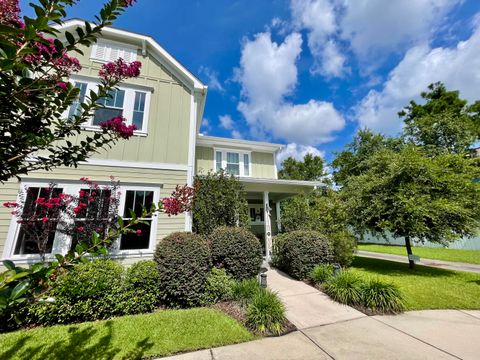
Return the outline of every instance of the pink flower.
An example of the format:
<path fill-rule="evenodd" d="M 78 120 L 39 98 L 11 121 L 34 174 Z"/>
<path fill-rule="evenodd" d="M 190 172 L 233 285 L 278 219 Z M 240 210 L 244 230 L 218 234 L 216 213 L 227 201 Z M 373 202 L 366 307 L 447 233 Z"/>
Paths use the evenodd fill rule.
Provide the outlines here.
<path fill-rule="evenodd" d="M 79 195 L 80 197 L 84 197 L 85 193 L 85 191 L 84 190 L 80 190 L 79 193 Z"/>
<path fill-rule="evenodd" d="M 89 197 L 89 201 L 92 202 L 96 201 L 95 200 L 94 197 Z"/>
<path fill-rule="evenodd" d="M 58 87 L 64 91 L 67 91 L 68 89 L 68 87 L 66 83 L 64 82 L 58 82 L 57 84 L 57 88 Z"/>
<path fill-rule="evenodd" d="M 84 231 L 84 227 L 83 226 L 79 226 L 78 228 L 77 226 L 77 231 L 79 232 L 83 232 Z"/>
<path fill-rule="evenodd" d="M 78 207 L 74 207 L 73 210 L 74 213 L 77 214 L 82 210 L 80 206 L 76 206 Z"/>
<path fill-rule="evenodd" d="M 42 218 L 42 222 L 45 223 L 49 221 L 49 218 L 45 216 L 45 217 Z"/>
<path fill-rule="evenodd" d="M 142 233 L 143 232 L 139 229 L 140 230 L 136 230 L 136 235 L 141 235 Z"/>
<path fill-rule="evenodd" d="M 133 4 L 137 1 L 135 0 L 121 0 L 120 3 L 122 6 L 127 7 L 133 6 Z"/>
<path fill-rule="evenodd" d="M 116 61 L 104 64 L 99 71 L 99 75 L 105 82 L 109 83 L 114 82 L 118 82 L 126 78 L 138 77 L 140 74 L 141 63 L 139 61 L 135 61 L 130 63 L 125 62 L 122 58 L 116 59 Z"/>
<path fill-rule="evenodd" d="M 137 129 L 135 125 L 131 125 L 127 126 L 124 121 L 126 120 L 120 116 L 107 121 L 100 123 L 100 127 L 106 131 L 109 130 L 113 131 L 116 135 L 124 139 L 127 139 L 133 136 L 134 130 Z"/>
<path fill-rule="evenodd" d="M 15 208 L 19 206 L 16 202 L 6 202 L 2 204 L 4 205 L 3 206 L 7 208 Z"/>

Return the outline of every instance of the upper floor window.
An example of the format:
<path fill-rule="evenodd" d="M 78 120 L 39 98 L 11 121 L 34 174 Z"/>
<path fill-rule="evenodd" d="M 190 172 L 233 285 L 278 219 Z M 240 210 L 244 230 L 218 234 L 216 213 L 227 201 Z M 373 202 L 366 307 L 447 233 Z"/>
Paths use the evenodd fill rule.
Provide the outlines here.
<path fill-rule="evenodd" d="M 99 124 L 118 116 L 123 116 L 126 120 L 127 125 L 133 124 L 137 127 L 136 134 L 147 133 L 149 111 L 149 107 L 151 96 L 151 91 L 147 90 L 139 89 L 133 86 L 131 87 L 122 84 L 122 85 L 110 91 L 108 98 L 101 99 L 99 102 L 103 107 L 99 109 L 95 110 L 93 117 L 87 120 L 83 125 L 87 127 L 98 127 Z M 87 94 L 91 91 L 97 91 L 97 82 L 81 80 L 74 83 L 80 90 L 79 95 L 70 107 L 66 116 L 70 117 L 80 114 L 82 109 L 80 104 L 86 100 Z"/>
<path fill-rule="evenodd" d="M 91 59 L 103 62 L 109 62 L 117 60 L 119 58 L 123 58 L 127 62 L 131 62 L 136 60 L 137 56 L 137 51 L 136 47 L 131 47 L 126 45 L 103 41 L 99 41 L 92 46 Z"/>
<path fill-rule="evenodd" d="M 251 169 L 250 152 L 242 152 L 226 150 L 215 149 L 215 170 L 218 171 L 221 169 L 224 169 L 226 173 L 233 175 L 244 177 L 251 175 L 250 167 Z"/>
<path fill-rule="evenodd" d="M 103 122 L 107 121 L 115 117 L 123 116 L 125 95 L 125 90 L 119 89 L 114 89 L 109 92 L 108 98 L 102 99 L 98 102 L 104 106 L 104 107 L 96 110 L 93 121 L 93 125 L 98 125 Z"/>

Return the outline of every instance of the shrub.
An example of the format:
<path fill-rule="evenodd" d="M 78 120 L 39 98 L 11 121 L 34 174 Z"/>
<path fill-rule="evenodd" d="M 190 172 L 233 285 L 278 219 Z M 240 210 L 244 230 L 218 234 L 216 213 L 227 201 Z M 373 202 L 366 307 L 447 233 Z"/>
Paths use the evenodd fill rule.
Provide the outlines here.
<path fill-rule="evenodd" d="M 233 289 L 235 281 L 226 273 L 225 269 L 220 269 L 213 267 L 207 279 L 203 301 L 206 304 L 210 304 L 215 303 L 220 301 L 224 301 L 232 299 L 233 295 Z"/>
<path fill-rule="evenodd" d="M 262 247 L 257 237 L 247 229 L 235 227 L 218 227 L 209 236 L 212 254 L 212 259 L 214 266 L 225 269 L 233 278 L 240 280 L 250 278 L 258 274 L 262 261 Z"/>
<path fill-rule="evenodd" d="M 330 278 L 334 275 L 334 266 L 331 264 L 321 264 L 316 266 L 315 266 L 312 270 L 309 275 L 309 277 L 314 283 L 318 284 L 322 284 L 324 283 Z"/>
<path fill-rule="evenodd" d="M 256 278 L 250 278 L 252 279 L 247 279 L 240 281 L 235 281 L 232 288 L 232 294 L 233 300 L 237 301 L 244 305 L 251 301 L 255 295 L 261 288 Z"/>
<path fill-rule="evenodd" d="M 193 230 L 195 233 L 209 235 L 216 227 L 223 226 L 247 226 L 249 221 L 248 212 L 248 205 L 243 188 L 243 186 L 235 176 L 230 176 L 223 171 L 216 173 L 209 173 L 206 175 L 197 175 L 194 182 L 196 191 L 193 201 L 192 207 L 193 219 Z"/>
<path fill-rule="evenodd" d="M 263 334 L 270 333 L 280 335 L 283 329 L 283 325 L 286 321 L 285 312 L 285 307 L 276 294 L 266 289 L 260 288 L 254 295 L 247 307 L 247 325 L 254 330 Z"/>
<path fill-rule="evenodd" d="M 162 240 L 157 246 L 154 257 L 158 267 L 162 294 L 161 297 L 166 305 L 177 307 L 188 307 L 198 305 L 204 292 L 207 279 L 211 266 L 210 251 L 207 242 L 200 236 L 196 234 L 184 232 L 177 232 L 171 234 Z"/>
<path fill-rule="evenodd" d="M 332 240 L 333 244 L 334 256 L 334 261 L 344 267 L 348 267 L 352 262 L 354 258 L 354 252 L 357 247 L 356 239 L 349 231 L 345 230 L 338 230 L 340 231 L 330 233 L 328 236 Z"/>
<path fill-rule="evenodd" d="M 118 263 L 111 260 L 98 259 L 76 265 L 70 270 L 59 276 L 55 281 L 52 290 L 47 294 L 55 299 L 55 303 L 51 304 L 34 303 L 28 310 L 27 323 L 44 324 L 67 323 L 105 319 L 112 316 L 123 314 L 120 298 L 122 294 L 123 282 L 123 267 Z"/>
<path fill-rule="evenodd" d="M 160 305 L 160 278 L 157 265 L 153 260 L 146 260 L 137 262 L 130 266 L 126 271 L 121 301 L 122 311 L 126 314 L 132 314 L 150 312 Z"/>
<path fill-rule="evenodd" d="M 349 271 L 341 271 L 339 274 L 329 279 L 326 283 L 324 288 L 326 293 L 334 300 L 344 304 L 353 305 L 357 305 L 361 303 L 362 299 L 362 290 L 363 282 L 359 276 Z"/>
<path fill-rule="evenodd" d="M 276 236 L 276 250 L 278 253 L 275 260 L 275 265 L 289 274 L 293 277 L 299 279 L 305 279 L 316 264 L 327 263 L 333 261 L 333 247 L 331 241 L 317 231 L 308 231 L 298 230 Z"/>
<path fill-rule="evenodd" d="M 404 308 L 400 291 L 396 285 L 392 283 L 385 282 L 379 279 L 370 279 L 362 285 L 362 302 L 364 306 L 372 310 L 375 310 L 384 313 L 394 313 L 402 311 Z"/>

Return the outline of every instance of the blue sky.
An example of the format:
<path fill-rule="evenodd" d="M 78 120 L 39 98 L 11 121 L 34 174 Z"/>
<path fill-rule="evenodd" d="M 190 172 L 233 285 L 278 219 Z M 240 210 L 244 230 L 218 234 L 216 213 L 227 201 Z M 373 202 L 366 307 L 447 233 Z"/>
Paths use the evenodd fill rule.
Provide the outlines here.
<path fill-rule="evenodd" d="M 288 144 L 280 159 L 290 156 L 300 157 L 307 152 L 319 153 L 331 162 L 334 152 L 342 149 L 360 127 L 368 127 L 376 131 L 392 135 L 400 130 L 401 122 L 395 114 L 433 81 L 444 81 L 450 89 L 459 89 L 463 97 L 471 101 L 480 98 L 480 0 L 294 0 L 188 1 L 140 0 L 116 22 L 116 27 L 147 34 L 153 37 L 168 51 L 209 86 L 202 131 L 210 135 L 276 142 Z M 81 0 L 69 13 L 69 17 L 92 18 L 101 1 Z M 22 9 L 29 13 L 27 1 L 21 0 Z"/>

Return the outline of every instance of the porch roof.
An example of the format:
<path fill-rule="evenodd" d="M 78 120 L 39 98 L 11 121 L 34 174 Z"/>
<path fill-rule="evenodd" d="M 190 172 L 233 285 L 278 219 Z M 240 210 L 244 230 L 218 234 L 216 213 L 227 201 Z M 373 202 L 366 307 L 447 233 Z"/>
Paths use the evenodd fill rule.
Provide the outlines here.
<path fill-rule="evenodd" d="M 274 201 L 282 200 L 300 193 L 305 193 L 313 190 L 316 188 L 324 186 L 324 183 L 320 181 L 285 180 L 281 179 L 249 178 L 251 177 L 240 177 L 239 180 L 244 186 L 244 188 L 247 193 L 247 198 L 252 199 L 262 199 L 265 191 L 269 192 L 269 198 Z"/>

